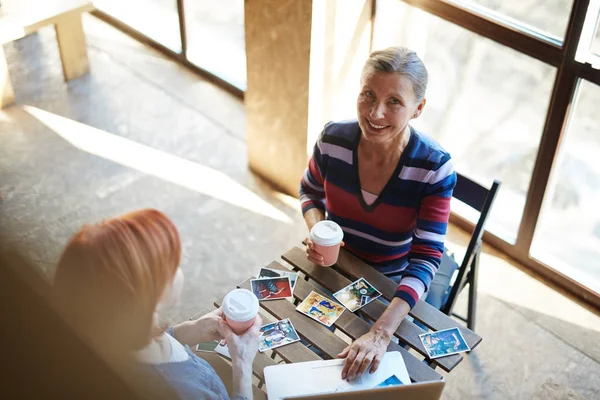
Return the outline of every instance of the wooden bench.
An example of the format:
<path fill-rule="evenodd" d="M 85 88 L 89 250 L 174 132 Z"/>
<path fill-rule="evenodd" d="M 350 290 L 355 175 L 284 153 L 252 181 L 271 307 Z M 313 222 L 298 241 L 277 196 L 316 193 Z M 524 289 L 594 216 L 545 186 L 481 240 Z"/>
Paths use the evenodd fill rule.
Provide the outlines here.
<path fill-rule="evenodd" d="M 337 265 L 330 268 L 318 266 L 308 261 L 304 250 L 298 247 L 294 247 L 281 256 L 291 267 L 286 266 L 276 261 L 269 264 L 267 268 L 298 271 L 304 279 L 298 278 L 293 293 L 293 301 L 281 300 L 261 302 L 261 315 L 265 324 L 277 320 L 290 318 L 299 335 L 311 346 L 319 349 L 319 356 L 303 343 L 298 342 L 274 349 L 268 352 L 258 354 L 253 366 L 254 374 L 262 382 L 264 378 L 263 371 L 265 366 L 273 365 L 275 358 L 287 363 L 318 360 L 322 358 L 335 358 L 348 344 L 342 337 L 295 310 L 296 304 L 308 296 L 311 291 L 326 295 L 321 288 L 333 293 L 362 276 L 382 292 L 382 297 L 388 300 L 393 298 L 396 288 L 395 283 L 342 248 Z M 425 331 L 412 321 L 404 320 L 395 333 L 400 343 L 391 342 L 388 347 L 388 351 L 399 351 L 402 355 L 412 382 L 418 382 L 438 380 L 443 378 L 434 368 L 438 367 L 449 373 L 463 360 L 463 355 L 453 355 L 432 360 L 427 358 L 425 350 L 418 336 Z M 456 327 L 460 330 L 467 344 L 473 349 L 482 341 L 481 337 L 448 316 L 421 300 L 411 311 L 410 315 L 433 331 Z M 368 332 L 371 326 L 366 320 L 353 313 L 346 311 L 333 323 L 336 329 L 353 340 Z M 386 308 L 385 304 L 378 299 L 361 308 L 363 315 L 372 320 L 379 318 Z M 236 286 L 249 289 L 251 277 Z M 220 300 L 213 305 L 220 307 Z"/>
<path fill-rule="evenodd" d="M 63 68 L 63 74 L 66 81 L 76 78 L 86 73 L 89 69 L 85 40 L 81 19 L 82 13 L 91 11 L 95 8 L 90 0 L 2 0 L 0 8 L 0 109 L 14 103 L 14 91 L 12 87 L 3 45 L 31 34 L 45 26 L 54 25 Z"/>

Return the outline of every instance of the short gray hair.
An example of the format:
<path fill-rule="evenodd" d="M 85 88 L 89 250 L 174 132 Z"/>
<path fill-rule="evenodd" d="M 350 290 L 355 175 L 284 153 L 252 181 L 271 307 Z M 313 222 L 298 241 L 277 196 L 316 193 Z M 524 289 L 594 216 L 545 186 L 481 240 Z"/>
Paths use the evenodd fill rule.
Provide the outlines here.
<path fill-rule="evenodd" d="M 420 101 L 424 98 L 428 81 L 428 73 L 424 64 L 414 51 L 407 48 L 398 46 L 372 52 L 367 60 L 363 69 L 363 74 L 369 70 L 381 72 L 397 73 L 406 76 L 411 81 L 416 100 Z"/>

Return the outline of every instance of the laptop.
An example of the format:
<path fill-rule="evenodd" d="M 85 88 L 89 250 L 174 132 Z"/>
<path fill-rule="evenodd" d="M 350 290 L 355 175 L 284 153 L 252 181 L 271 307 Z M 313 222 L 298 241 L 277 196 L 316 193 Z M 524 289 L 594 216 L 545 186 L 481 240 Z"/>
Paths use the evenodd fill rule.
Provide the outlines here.
<path fill-rule="evenodd" d="M 394 386 L 346 392 L 329 393 L 288 397 L 283 400 L 337 400 L 362 400 L 366 399 L 389 400 L 439 400 L 446 382 L 441 381 L 414 383 L 404 386 Z"/>
<path fill-rule="evenodd" d="M 425 397 L 415 397 L 419 398 L 436 400 L 440 397 L 435 397 L 436 389 L 440 394 L 443 387 L 443 382 L 432 382 L 424 386 L 411 383 L 404 361 L 400 352 L 386 352 L 377 371 L 372 374 L 366 373 L 351 382 L 341 379 L 341 373 L 343 366 L 344 360 L 340 359 L 326 360 L 287 364 L 265 367 L 264 372 L 267 391 L 269 400 L 275 400 L 292 398 L 305 399 L 323 399 L 330 398 L 351 399 L 374 395 L 391 396 L 390 399 L 407 392 L 409 397 L 421 391 Z M 416 389 L 401 389 L 413 386 L 414 384 Z"/>

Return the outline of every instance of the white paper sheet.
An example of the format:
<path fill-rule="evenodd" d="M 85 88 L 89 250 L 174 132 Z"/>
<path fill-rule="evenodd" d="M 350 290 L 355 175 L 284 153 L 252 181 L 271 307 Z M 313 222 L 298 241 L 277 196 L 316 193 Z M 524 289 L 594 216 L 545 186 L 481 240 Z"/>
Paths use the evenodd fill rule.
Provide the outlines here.
<path fill-rule="evenodd" d="M 387 352 L 383 358 L 378 370 L 372 375 L 367 372 L 350 383 L 340 378 L 344 360 L 340 359 L 287 364 L 267 367 L 264 371 L 267 390 L 269 400 L 274 400 L 292 396 L 370 389 L 379 384 L 394 374 L 406 385 L 411 383 L 405 364 L 399 352 Z"/>

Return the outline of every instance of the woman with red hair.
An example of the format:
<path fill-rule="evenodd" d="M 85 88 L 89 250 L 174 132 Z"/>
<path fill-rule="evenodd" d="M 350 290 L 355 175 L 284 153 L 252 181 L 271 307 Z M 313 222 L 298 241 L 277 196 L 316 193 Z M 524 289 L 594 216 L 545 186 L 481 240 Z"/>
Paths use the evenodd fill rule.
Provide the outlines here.
<path fill-rule="evenodd" d="M 53 290 L 53 304 L 93 347 L 99 353 L 110 361 L 134 360 L 141 369 L 161 375 L 181 398 L 229 399 L 224 385 L 210 365 L 192 353 L 188 346 L 207 341 L 226 339 L 232 358 L 234 399 L 252 398 L 252 362 L 258 349 L 258 338 L 261 321 L 258 315 L 253 326 L 241 336 L 234 334 L 225 322 L 220 309 L 197 320 L 182 323 L 166 329 L 159 324 L 159 314 L 177 303 L 182 290 L 184 278 L 180 267 L 181 245 L 178 231 L 170 219 L 157 210 L 146 209 L 130 213 L 92 225 L 83 226 L 69 242 L 58 263 Z M 153 384 L 151 379 L 146 384 Z"/>

